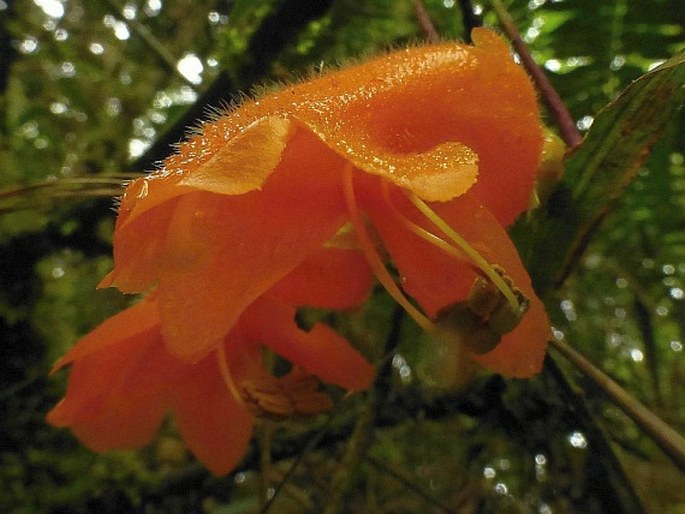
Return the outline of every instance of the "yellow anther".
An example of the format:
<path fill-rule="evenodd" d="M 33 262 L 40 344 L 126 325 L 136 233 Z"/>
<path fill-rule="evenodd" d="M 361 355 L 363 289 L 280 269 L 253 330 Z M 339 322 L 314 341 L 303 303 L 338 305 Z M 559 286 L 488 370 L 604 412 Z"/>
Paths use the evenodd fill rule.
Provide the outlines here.
<path fill-rule="evenodd" d="M 241 385 L 245 404 L 255 416 L 278 421 L 282 421 L 297 415 L 304 416 L 312 416 L 330 410 L 333 405 L 331 400 L 327 394 L 319 390 L 320 383 L 315 377 L 296 370 L 280 378 L 269 375 L 243 381 Z"/>

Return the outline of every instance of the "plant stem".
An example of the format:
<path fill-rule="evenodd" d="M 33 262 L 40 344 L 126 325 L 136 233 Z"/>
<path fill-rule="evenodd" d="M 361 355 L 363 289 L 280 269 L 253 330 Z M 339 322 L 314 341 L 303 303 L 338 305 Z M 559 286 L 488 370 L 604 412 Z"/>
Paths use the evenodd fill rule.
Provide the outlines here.
<path fill-rule="evenodd" d="M 178 69 L 176 65 L 176 58 L 154 35 L 147 27 L 139 22 L 135 19 L 126 19 L 126 23 L 147 47 L 151 49 L 165 67 L 174 74 L 190 85 L 196 86 L 186 78 Z M 116 0 L 105 0 L 111 9 L 115 11 L 117 16 L 121 16 L 122 8 Z"/>
<path fill-rule="evenodd" d="M 527 46 L 521 37 L 510 15 L 500 0 L 492 0 L 492 6 L 504 31 L 512 42 L 514 48 L 520 57 L 525 68 L 531 76 L 544 102 L 554 119 L 559 129 L 561 137 L 568 146 L 572 148 L 581 143 L 582 137 L 575 124 L 573 119 L 561 98 L 544 73 L 535 62 Z"/>
<path fill-rule="evenodd" d="M 626 391 L 612 379 L 564 341 L 554 338 L 551 342 L 552 346 L 578 370 L 590 379 L 611 398 L 613 402 L 643 430 L 647 433 L 672 461 L 678 468 L 685 472 L 685 439 L 677 432 Z"/>
<path fill-rule="evenodd" d="M 413 3 L 417 19 L 429 43 L 435 43 L 440 42 L 441 38 L 430 18 L 428 13 L 422 0 L 413 0 Z"/>
<path fill-rule="evenodd" d="M 400 340 L 402 325 L 405 313 L 401 306 L 396 305 L 393 312 L 390 329 L 386 338 L 383 355 L 384 359 L 372 388 L 368 391 L 366 400 L 362 407 L 362 412 L 358 418 L 347 445 L 346 451 L 339 468 L 332 481 L 328 502 L 324 514 L 337 514 L 343 511 L 345 495 L 354 481 L 354 474 L 365 457 L 372 441 L 372 435 L 377 419 L 377 415 L 390 390 L 393 370 L 390 357 L 396 350 Z"/>
<path fill-rule="evenodd" d="M 595 486 L 606 492 L 603 496 L 603 506 L 607 512 L 644 512 L 644 507 L 606 434 L 587 405 L 583 391 L 580 387 L 575 384 L 549 353 L 545 358 L 544 369 L 559 389 L 559 394 L 571 414 L 574 425 L 578 426 L 587 437 L 588 443 L 588 461 L 586 465 Z"/>
<path fill-rule="evenodd" d="M 405 487 L 413 492 L 427 503 L 446 514 L 455 514 L 456 511 L 443 504 L 421 488 L 416 485 L 411 479 L 405 476 L 396 470 L 389 467 L 373 457 L 367 455 L 366 461 L 377 470 L 384 473 L 398 481 Z"/>
<path fill-rule="evenodd" d="M 275 427 L 273 423 L 267 420 L 259 428 L 258 434 L 260 466 L 259 481 L 259 488 L 261 505 L 267 505 L 270 499 L 269 492 L 271 484 L 272 465 L 271 456 L 271 443 Z"/>
<path fill-rule="evenodd" d="M 372 389 L 368 394 L 366 402 L 362 406 L 362 411 L 358 418 L 351 436 L 345 448 L 345 453 L 338 469 L 333 477 L 326 507 L 322 514 L 338 514 L 344 511 L 344 500 L 347 493 L 354 481 L 354 475 L 365 455 L 371 443 L 371 437 L 374 426 L 376 406 L 376 393 Z"/>

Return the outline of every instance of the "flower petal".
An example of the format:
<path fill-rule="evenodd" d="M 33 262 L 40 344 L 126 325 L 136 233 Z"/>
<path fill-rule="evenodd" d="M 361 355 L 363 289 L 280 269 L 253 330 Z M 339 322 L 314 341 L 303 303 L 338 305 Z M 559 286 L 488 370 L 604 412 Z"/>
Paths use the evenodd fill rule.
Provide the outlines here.
<path fill-rule="evenodd" d="M 229 392 L 221 377 L 215 356 L 212 354 L 194 365 L 183 364 L 179 374 L 174 377 L 172 404 L 177 424 L 185 442 L 196 457 L 212 472 L 218 475 L 226 474 L 236 467 L 245 454 L 253 431 L 254 417 Z"/>
<path fill-rule="evenodd" d="M 292 137 L 277 170 L 264 185 L 263 190 L 236 196 L 226 196 L 203 192 L 190 193 L 181 200 L 168 230 L 165 250 L 160 263 L 158 295 L 163 331 L 169 350 L 181 359 L 191 362 L 201 359 L 230 331 L 243 310 L 260 295 L 289 273 L 333 236 L 345 222 L 345 209 L 342 197 L 340 173 L 343 160 L 324 147 L 316 137 L 304 131 L 297 131 Z"/>
<path fill-rule="evenodd" d="M 226 195 L 238 195 L 260 189 L 277 167 L 291 132 L 291 124 L 288 119 L 276 116 L 264 116 L 254 120 L 234 133 L 222 133 L 211 129 L 213 123 L 207 122 L 202 137 L 192 137 L 180 147 L 184 150 L 168 158 L 163 169 L 131 184 L 124 195 L 120 209 L 124 225 L 132 221 L 143 213 L 176 197 L 195 190 L 208 191 Z"/>
<path fill-rule="evenodd" d="M 280 299 L 285 303 L 290 305 L 307 306 L 332 309 L 346 309 L 355 307 L 362 303 L 369 295 L 374 279 L 363 254 L 356 250 L 328 248 L 323 248 L 314 253 L 270 290 L 269 294 Z"/>
<path fill-rule="evenodd" d="M 268 346 L 280 355 L 307 372 L 318 376 L 322 381 L 353 390 L 362 390 L 368 388 L 374 377 L 374 367 L 352 347 L 349 342 L 326 325 L 317 324 L 307 333 L 295 324 L 295 309 L 273 299 L 262 297 L 245 312 L 245 328 L 247 336 L 254 341 Z"/>
<path fill-rule="evenodd" d="M 158 281 L 159 263 L 163 250 L 168 227 L 180 200 L 176 197 L 141 214 L 134 220 L 127 222 L 125 213 L 121 209 L 117 220 L 113 244 L 113 249 L 115 268 L 99 283 L 98 288 L 114 286 L 123 292 L 130 293 L 143 292 Z M 176 189 L 180 193 L 182 188 Z"/>
<path fill-rule="evenodd" d="M 266 117 L 255 121 L 228 141 L 225 135 L 214 133 L 212 138 L 193 139 L 184 146 L 185 151 L 182 162 L 175 162 L 173 166 L 182 166 L 181 170 L 171 167 L 137 180 L 128 186 L 121 202 L 114 241 L 115 268 L 100 286 L 114 285 L 126 292 L 140 292 L 156 281 L 156 262 L 162 247 L 178 198 L 194 191 L 208 191 L 226 195 L 236 195 L 261 188 L 268 177 L 276 168 L 290 134 L 290 123 L 286 118 Z"/>
<path fill-rule="evenodd" d="M 150 330 L 159 325 L 159 319 L 156 302 L 149 298 L 145 298 L 135 305 L 128 308 L 105 321 L 80 340 L 63 356 L 55 363 L 51 371 L 52 374 L 69 363 L 83 359 L 91 354 L 103 351 L 109 347 L 129 340 L 134 341 L 146 341 L 146 335 Z"/>
<path fill-rule="evenodd" d="M 544 306 L 537 296 L 530 296 L 530 289 L 526 294 L 531 300 L 530 307 L 519 325 L 511 332 L 505 335 L 497 347 L 489 353 L 481 355 L 471 354 L 471 358 L 486 367 L 508 377 L 527 378 L 539 372 L 542 367 L 548 341 L 551 336 L 550 325 Z"/>
<path fill-rule="evenodd" d="M 531 300 L 531 306 L 520 324 L 511 332 L 503 337 L 496 349 L 484 355 L 472 355 L 473 359 L 506 376 L 527 377 L 540 370 L 550 335 L 550 324 L 542 304 L 534 292 L 527 272 L 521 262 L 515 247 L 494 215 L 467 194 L 451 201 L 431 205 L 435 212 L 466 240 L 490 263 L 499 265 L 514 280 L 514 284 Z M 477 276 L 470 262 L 452 257 L 433 245 L 416 236 L 399 223 L 386 203 L 378 202 L 367 207 L 386 247 L 402 276 L 404 289 L 417 300 L 429 316 L 434 317 L 440 310 L 466 298 Z M 395 193 L 393 203 L 399 211 L 409 218 L 435 233 L 440 233 L 425 219 L 421 220 L 406 199 Z"/>
<path fill-rule="evenodd" d="M 270 116 L 255 121 L 234 138 L 225 142 L 207 141 L 207 144 L 219 145 L 219 150 L 212 154 L 211 158 L 184 169 L 183 177 L 178 184 L 225 195 L 238 195 L 261 189 L 268 177 L 277 168 L 291 131 L 291 122 L 287 119 L 274 116 Z"/>
<path fill-rule="evenodd" d="M 224 153 L 223 147 L 260 120 L 269 117 L 291 120 L 305 126 L 341 156 L 368 173 L 378 175 L 397 185 L 411 190 L 428 201 L 445 201 L 462 194 L 473 186 L 477 171 L 480 200 L 490 207 L 502 223 L 509 223 L 527 204 L 536 171 L 542 140 L 535 92 L 524 70 L 513 62 L 505 43 L 491 31 L 476 28 L 473 34 L 477 46 L 449 43 L 410 48 L 373 59 L 359 65 L 323 74 L 318 78 L 282 89 L 253 101 L 246 101 L 234 110 L 204 125 L 203 131 L 179 146 L 179 153 L 167 159 L 164 167 L 172 173 L 190 177 L 199 163 L 208 163 Z M 216 159 L 231 173 L 233 157 L 229 153 Z M 499 203 L 506 193 L 510 202 Z"/>
<path fill-rule="evenodd" d="M 472 201 L 468 196 L 454 200 L 454 205 L 442 204 L 434 205 L 436 212 L 442 217 L 478 250 L 490 263 L 499 265 L 531 302 L 530 307 L 520 324 L 511 332 L 505 335 L 495 350 L 483 355 L 473 355 L 472 358 L 493 370 L 506 376 L 523 378 L 528 377 L 540 371 L 551 332 L 551 325 L 542 303 L 533 290 L 530 278 L 521 261 L 517 251 L 507 234 L 489 210 Z M 470 216 L 464 217 L 463 212 L 469 212 Z"/>
<path fill-rule="evenodd" d="M 118 448 L 136 448 L 145 445 L 154 437 L 168 407 L 166 391 L 169 380 L 167 363 L 169 358 L 164 349 L 158 327 L 153 327 L 110 344 L 100 351 L 78 357 L 72 368 L 65 398 L 47 414 L 47 421 L 54 425 L 70 427 L 76 436 L 87 446 L 95 451 L 101 451 Z"/>
<path fill-rule="evenodd" d="M 506 44 L 488 29 L 475 29 L 474 34 L 475 46 L 450 43 L 413 48 L 391 54 L 286 90 L 282 96 L 296 100 L 300 95 L 306 99 L 292 109 L 293 116 L 305 123 L 332 147 L 366 172 L 378 175 L 428 201 L 445 201 L 462 194 L 474 184 L 477 169 L 478 177 L 475 187 L 482 202 L 491 209 L 502 224 L 508 224 L 528 205 L 542 147 L 542 137 L 535 91 L 524 70 L 513 61 Z"/>

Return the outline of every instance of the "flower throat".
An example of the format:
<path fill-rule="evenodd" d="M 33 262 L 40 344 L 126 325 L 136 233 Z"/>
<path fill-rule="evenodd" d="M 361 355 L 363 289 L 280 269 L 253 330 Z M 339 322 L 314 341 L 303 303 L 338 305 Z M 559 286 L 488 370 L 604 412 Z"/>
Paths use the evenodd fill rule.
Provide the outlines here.
<path fill-rule="evenodd" d="M 353 166 L 348 163 L 343 174 L 343 187 L 346 204 L 360 247 L 377 279 L 395 301 L 402 306 L 409 316 L 427 332 L 447 331 L 460 337 L 470 350 L 479 354 L 488 352 L 496 347 L 502 336 L 517 327 L 530 305 L 529 299 L 514 285 L 513 281 L 502 268 L 489 262 L 427 204 L 412 192 L 406 190 L 405 195 L 416 209 L 437 228 L 442 237 L 418 225 L 403 215 L 392 202 L 387 181 L 382 181 L 382 197 L 399 223 L 412 233 L 454 258 L 461 260 L 465 258 L 480 275 L 473 284 L 466 300 L 448 306 L 440 311 L 433 322 L 411 302 L 388 271 L 376 248 L 360 212 L 354 190 Z"/>

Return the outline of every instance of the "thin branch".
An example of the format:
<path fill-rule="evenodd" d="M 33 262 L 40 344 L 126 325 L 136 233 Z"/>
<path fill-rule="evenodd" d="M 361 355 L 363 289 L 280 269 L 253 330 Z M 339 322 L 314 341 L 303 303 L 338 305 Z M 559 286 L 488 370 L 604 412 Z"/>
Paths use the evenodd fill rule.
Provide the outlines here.
<path fill-rule="evenodd" d="M 435 43 L 440 42 L 441 38 L 430 18 L 428 13 L 422 0 L 412 0 L 416 14 L 417 19 L 429 43 Z"/>
<path fill-rule="evenodd" d="M 265 420 L 258 429 L 257 439 L 257 445 L 259 449 L 259 493 L 262 506 L 269 502 L 269 491 L 271 483 L 272 471 L 271 448 L 271 443 L 275 428 L 274 424 L 269 420 Z"/>
<path fill-rule="evenodd" d="M 565 342 L 554 337 L 550 344 L 577 369 L 591 380 L 612 399 L 614 403 L 653 439 L 678 468 L 685 472 L 685 439 L 677 432 L 626 391 L 607 375 Z"/>
<path fill-rule="evenodd" d="M 578 130 L 572 117 L 561 98 L 539 66 L 535 63 L 529 50 L 518 31 L 510 15 L 500 0 L 492 0 L 492 5 L 502 27 L 511 41 L 525 68 L 531 76 L 545 104 L 555 120 L 562 138 L 567 145 L 572 148 L 581 143 L 583 138 Z"/>
<path fill-rule="evenodd" d="M 348 441 L 345 453 L 339 468 L 332 481 L 327 505 L 324 514 L 338 514 L 344 506 L 344 499 L 353 482 L 354 473 L 366 457 L 372 442 L 372 434 L 378 420 L 378 413 L 385 402 L 390 389 L 393 369 L 389 356 L 395 353 L 399 344 L 405 312 L 400 306 L 396 304 L 393 314 L 389 331 L 384 346 L 384 356 L 377 376 L 372 388 L 368 391 L 366 400 L 362 408 L 363 409 L 356 422 L 351 436 Z"/>
<path fill-rule="evenodd" d="M 274 493 L 262 507 L 258 514 L 267 514 L 280 495 L 284 487 L 290 480 L 306 455 L 307 455 L 316 448 L 324 437 L 331 426 L 338 408 L 336 408 L 329 416 L 324 425 L 317 430 L 312 437 L 308 435 L 307 442 L 297 454 L 294 461 L 274 489 Z"/>
<path fill-rule="evenodd" d="M 456 514 L 456 511 L 445 505 L 440 502 L 421 488 L 400 473 L 389 467 L 373 457 L 367 455 L 366 461 L 377 470 L 388 475 L 398 481 L 425 501 L 440 510 L 446 514 Z"/>
<path fill-rule="evenodd" d="M 589 445 L 588 450 L 592 456 L 591 464 L 596 470 L 594 480 L 598 482 L 597 487 L 607 493 L 603 495 L 603 505 L 607 511 L 626 512 L 640 512 L 644 511 L 642 503 L 615 452 L 606 434 L 590 411 L 580 388 L 574 384 L 550 354 L 545 357 L 544 370 L 554 381 L 558 387 L 560 395 L 571 414 L 574 422 L 586 434 Z"/>
<path fill-rule="evenodd" d="M 328 495 L 326 507 L 322 514 L 338 514 L 344 511 L 344 500 L 354 481 L 354 474 L 363 460 L 371 444 L 373 430 L 375 423 L 376 397 L 377 393 L 372 390 L 367 393 L 367 398 L 357 419 L 353 432 L 347 443 L 341 463 L 333 477 Z"/>
<path fill-rule="evenodd" d="M 149 47 L 169 71 L 175 74 L 185 82 L 194 87 L 196 86 L 183 75 L 177 68 L 177 60 L 155 36 L 146 26 L 134 19 L 126 19 L 125 23 L 129 26 L 142 42 Z M 104 0 L 107 5 L 120 17 L 123 8 L 114 0 Z"/>

